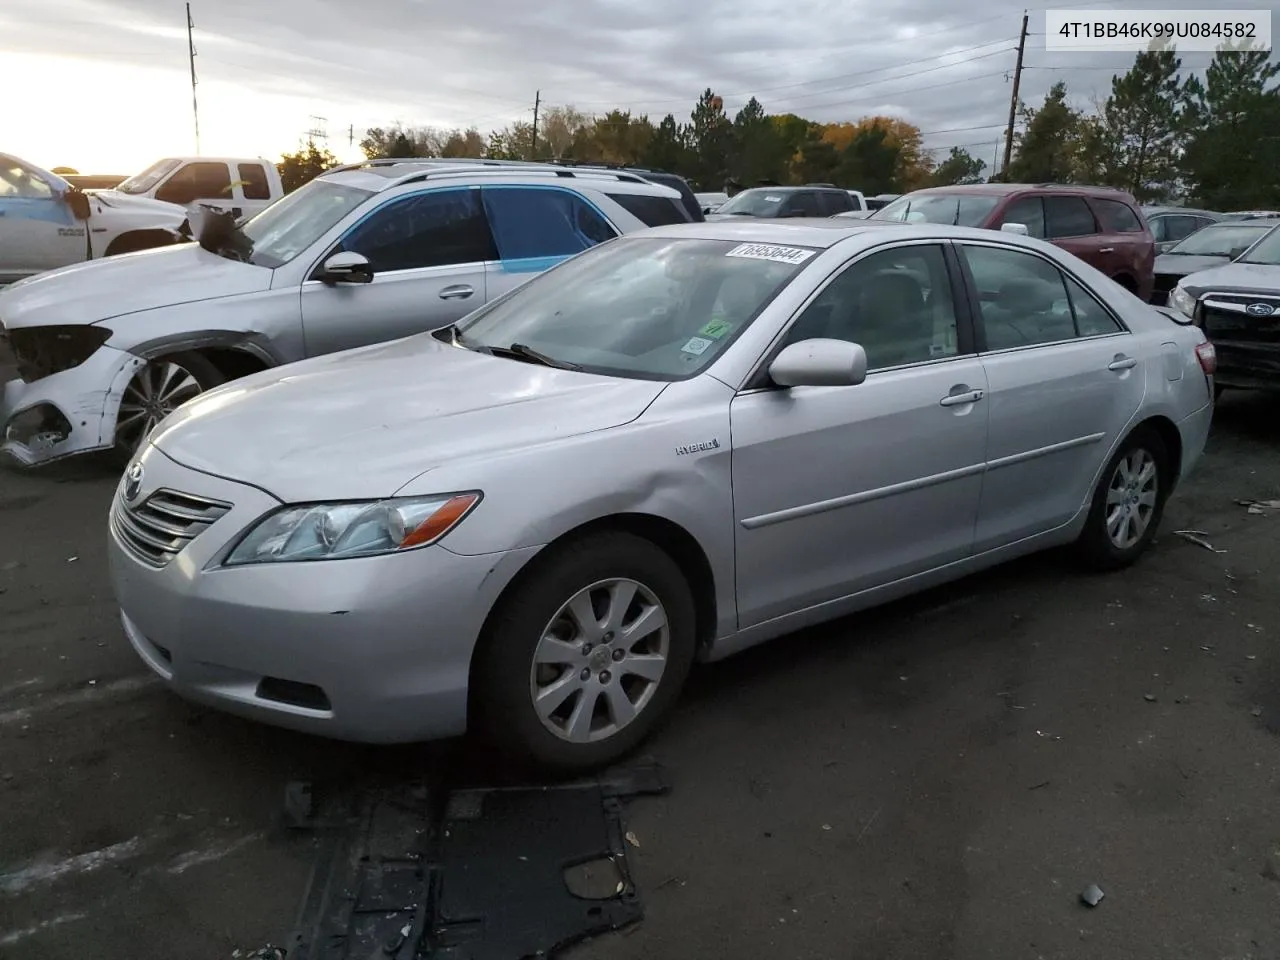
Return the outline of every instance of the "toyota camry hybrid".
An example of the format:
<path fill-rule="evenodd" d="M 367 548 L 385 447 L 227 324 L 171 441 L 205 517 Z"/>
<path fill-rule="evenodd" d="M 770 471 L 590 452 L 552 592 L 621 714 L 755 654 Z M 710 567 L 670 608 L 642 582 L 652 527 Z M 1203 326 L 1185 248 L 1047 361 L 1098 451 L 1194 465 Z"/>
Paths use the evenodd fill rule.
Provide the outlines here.
<path fill-rule="evenodd" d="M 389 743 L 481 733 L 508 757 L 566 771 L 610 762 L 637 746 L 670 713 L 692 665 L 1044 548 L 1070 544 L 1095 569 L 1132 564 L 1151 543 L 1168 496 L 1200 457 L 1212 419 L 1214 352 L 1200 328 L 1152 307 L 1067 252 L 1033 238 L 946 225 L 799 219 L 674 225 L 617 238 L 583 252 L 442 329 L 259 372 L 196 397 L 159 424 L 121 479 L 110 513 L 110 567 L 125 630 L 138 655 L 181 696 L 253 718 L 341 739 Z"/>

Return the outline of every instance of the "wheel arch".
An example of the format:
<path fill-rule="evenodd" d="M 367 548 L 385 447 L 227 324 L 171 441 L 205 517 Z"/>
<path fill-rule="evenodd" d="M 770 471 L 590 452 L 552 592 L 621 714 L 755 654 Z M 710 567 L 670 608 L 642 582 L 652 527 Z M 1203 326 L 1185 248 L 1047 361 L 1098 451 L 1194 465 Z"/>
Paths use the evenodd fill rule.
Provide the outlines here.
<path fill-rule="evenodd" d="M 132 229 L 119 234 L 110 241 L 102 255 L 104 257 L 114 256 L 124 252 L 130 252 L 172 245 L 179 242 L 171 230 L 153 227 Z"/>
<path fill-rule="evenodd" d="M 1157 414 L 1148 417 L 1136 424 L 1129 434 L 1131 436 L 1140 430 L 1147 429 L 1155 433 L 1159 438 L 1166 451 L 1169 461 L 1165 466 L 1171 471 L 1170 495 L 1181 477 L 1183 448 L 1182 436 L 1175 423 L 1168 417 L 1162 414 Z"/>
<path fill-rule="evenodd" d="M 239 331 L 204 330 L 157 338 L 135 345 L 129 352 L 147 361 L 182 352 L 195 352 L 206 356 L 229 380 L 278 365 L 285 361 L 278 357 L 266 338 L 256 334 Z"/>
<path fill-rule="evenodd" d="M 678 523 L 659 515 L 637 512 L 624 512 L 603 516 L 583 523 L 566 531 L 539 550 L 507 583 L 485 618 L 480 634 L 481 638 L 487 635 L 492 621 L 506 598 L 568 546 L 604 532 L 625 532 L 649 541 L 662 550 L 675 562 L 689 582 L 695 606 L 697 644 L 700 652 L 708 648 L 714 639 L 718 615 L 714 573 L 709 559 L 696 538 Z M 477 661 L 475 653 L 482 645 L 478 642 L 472 656 L 470 670 L 473 677 Z"/>

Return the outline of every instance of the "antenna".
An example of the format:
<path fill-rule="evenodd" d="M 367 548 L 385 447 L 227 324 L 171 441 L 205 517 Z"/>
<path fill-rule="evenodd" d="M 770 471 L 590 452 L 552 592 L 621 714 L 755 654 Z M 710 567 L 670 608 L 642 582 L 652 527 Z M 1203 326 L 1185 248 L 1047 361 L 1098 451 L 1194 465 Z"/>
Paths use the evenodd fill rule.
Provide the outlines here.
<path fill-rule="evenodd" d="M 194 25 L 191 13 L 191 6 L 188 1 L 186 8 L 190 74 L 191 80 L 194 129 L 195 137 L 195 155 L 200 156 L 200 146 L 197 95 L 196 91 L 197 79 L 194 61 L 196 54 L 193 39 L 193 33 Z"/>

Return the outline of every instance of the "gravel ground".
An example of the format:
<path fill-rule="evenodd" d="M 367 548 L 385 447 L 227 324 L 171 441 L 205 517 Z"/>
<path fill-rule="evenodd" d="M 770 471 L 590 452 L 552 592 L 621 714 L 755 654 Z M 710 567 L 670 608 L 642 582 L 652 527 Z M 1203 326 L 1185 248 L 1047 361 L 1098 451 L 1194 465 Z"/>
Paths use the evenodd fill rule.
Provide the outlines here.
<path fill-rule="evenodd" d="M 576 948 L 578 960 L 685 957 L 878 958 L 1266 958 L 1280 956 L 1280 604 L 1280 509 L 1253 515 L 1236 500 L 1280 498 L 1280 425 L 1274 399 L 1227 395 L 1205 461 L 1172 502 L 1157 547 L 1140 565 L 1118 575 L 1084 578 L 1058 555 L 1028 560 L 891 607 L 788 637 L 696 673 L 678 715 L 651 748 L 674 782 L 670 796 L 636 802 L 628 824 L 641 844 L 632 857 L 648 913 L 645 923 Z M 284 785 L 291 779 L 362 784 L 442 769 L 458 748 L 365 749 L 272 730 L 188 706 L 153 683 L 120 634 L 104 569 L 105 514 L 115 480 L 93 463 L 31 474 L 0 471 L 0 951 L 5 960 L 105 958 L 221 958 L 286 938 L 314 855 L 310 841 L 276 826 Z M 1218 554 L 1171 534 L 1186 527 L 1205 531 Z M 1092 911 L 1077 898 L 1093 882 L 1107 895 Z"/>

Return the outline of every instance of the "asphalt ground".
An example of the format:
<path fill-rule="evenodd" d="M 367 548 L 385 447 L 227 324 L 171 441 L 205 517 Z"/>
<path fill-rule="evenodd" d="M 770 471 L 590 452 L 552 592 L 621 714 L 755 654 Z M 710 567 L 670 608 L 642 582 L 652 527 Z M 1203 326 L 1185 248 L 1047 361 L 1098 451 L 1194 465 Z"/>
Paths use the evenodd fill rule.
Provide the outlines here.
<path fill-rule="evenodd" d="M 871 613 L 794 635 L 696 672 L 675 719 L 650 746 L 674 785 L 668 796 L 637 801 L 628 812 L 632 864 L 648 914 L 641 924 L 574 948 L 576 960 L 656 958 L 1189 958 L 1280 958 L 1280 508 L 1253 512 L 1236 501 L 1280 498 L 1280 408 L 1274 398 L 1226 395 L 1204 461 L 1171 502 L 1155 549 L 1134 569 L 1107 576 L 1082 576 L 1059 554 L 1032 558 Z M 363 785 L 419 776 L 501 777 L 467 744 L 386 749 L 349 746 L 267 728 L 187 705 L 153 682 L 120 633 L 105 572 L 105 519 L 115 477 L 93 462 L 25 474 L 0 470 L 0 956 L 8 960 L 225 958 L 287 937 L 315 854 L 314 841 L 278 825 L 286 782 Z M 1106 893 L 1094 909 L 1078 899 L 1090 883 Z M 1217 553 L 1172 533 L 1199 530 Z"/>

